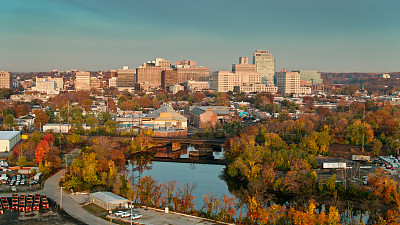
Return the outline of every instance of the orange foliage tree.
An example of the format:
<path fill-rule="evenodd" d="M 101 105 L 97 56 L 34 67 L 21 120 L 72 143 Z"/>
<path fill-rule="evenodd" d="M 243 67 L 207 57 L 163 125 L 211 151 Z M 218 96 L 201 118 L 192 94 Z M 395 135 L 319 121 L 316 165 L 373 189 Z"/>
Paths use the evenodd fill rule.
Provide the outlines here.
<path fill-rule="evenodd" d="M 39 165 L 43 163 L 43 159 L 50 150 L 50 148 L 48 142 L 46 140 L 42 140 L 37 146 L 35 151 L 35 155 L 36 161 L 37 161 Z"/>

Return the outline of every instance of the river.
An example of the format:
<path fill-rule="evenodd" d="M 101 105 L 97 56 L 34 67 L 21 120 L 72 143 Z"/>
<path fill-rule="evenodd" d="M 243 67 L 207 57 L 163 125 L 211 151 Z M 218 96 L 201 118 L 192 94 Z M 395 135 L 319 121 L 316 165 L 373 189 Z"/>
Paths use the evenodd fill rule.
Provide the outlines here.
<path fill-rule="evenodd" d="M 229 192 L 227 184 L 220 177 L 225 167 L 224 165 L 206 164 L 187 163 L 167 162 L 161 162 L 153 161 L 149 170 L 144 170 L 141 176 L 151 175 L 152 177 L 160 182 L 177 181 L 180 186 L 182 186 L 187 182 L 192 185 L 196 185 L 193 195 L 195 198 L 195 204 L 197 209 L 201 209 L 203 205 L 203 195 L 212 194 L 218 197 L 222 197 L 223 195 L 227 195 L 233 197 Z M 179 158 L 189 158 L 189 151 L 195 151 L 195 147 L 191 146 L 179 152 Z M 223 150 L 218 152 L 213 152 L 214 159 L 222 159 L 224 154 Z M 128 171 L 132 171 L 132 165 L 127 166 Z M 135 176 L 138 176 L 138 172 L 135 172 Z"/>
<path fill-rule="evenodd" d="M 230 197 L 235 197 L 229 192 L 227 183 L 220 177 L 226 165 L 189 163 L 152 161 L 149 168 L 147 170 L 143 170 L 141 177 L 150 175 L 161 183 L 176 180 L 181 187 L 187 182 L 192 185 L 196 185 L 196 188 L 193 193 L 195 200 L 196 209 L 201 209 L 204 203 L 203 199 L 203 195 L 213 194 L 218 197 L 226 195 Z M 192 146 L 188 146 L 178 151 L 171 151 L 170 149 L 162 148 L 157 148 L 155 153 L 151 156 L 146 156 L 146 161 L 149 162 L 154 157 L 176 159 L 185 159 L 190 158 L 189 153 L 191 151 L 196 151 L 196 148 Z M 360 216 L 365 224 L 368 224 L 368 212 L 357 210 L 346 210 L 340 213 L 343 224 L 349 224 L 349 218 L 350 218 L 360 221 Z M 212 154 L 212 158 L 217 159 L 223 159 L 224 153 L 223 151 L 214 151 Z M 132 165 L 129 164 L 128 171 L 132 171 Z M 138 176 L 137 170 L 133 175 Z M 243 212 L 245 215 L 245 208 Z"/>

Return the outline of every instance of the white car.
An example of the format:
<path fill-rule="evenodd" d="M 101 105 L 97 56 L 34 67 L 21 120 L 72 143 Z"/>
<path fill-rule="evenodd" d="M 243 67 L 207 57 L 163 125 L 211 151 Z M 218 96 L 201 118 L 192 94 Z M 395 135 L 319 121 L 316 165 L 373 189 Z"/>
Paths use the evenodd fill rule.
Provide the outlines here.
<path fill-rule="evenodd" d="M 132 217 L 132 219 L 137 219 L 142 218 L 142 215 L 140 214 L 133 214 Z"/>
<path fill-rule="evenodd" d="M 126 212 L 123 211 L 118 211 L 113 214 L 116 216 L 120 216 L 124 213 Z"/>
<path fill-rule="evenodd" d="M 131 214 L 127 212 L 123 212 L 121 215 L 122 219 L 123 218 L 131 216 Z"/>

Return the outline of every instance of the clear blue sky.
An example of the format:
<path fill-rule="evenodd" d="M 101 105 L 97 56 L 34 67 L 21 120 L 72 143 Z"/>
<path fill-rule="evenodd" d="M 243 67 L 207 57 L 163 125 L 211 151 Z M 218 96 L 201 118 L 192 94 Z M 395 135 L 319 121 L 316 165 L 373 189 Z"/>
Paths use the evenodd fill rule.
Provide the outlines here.
<path fill-rule="evenodd" d="M 135 68 L 145 61 L 152 60 L 156 57 L 163 57 L 171 61 L 186 59 L 195 60 L 201 65 L 207 66 L 214 70 L 229 70 L 232 63 L 237 63 L 239 55 L 251 57 L 255 49 L 268 49 L 274 55 L 277 64 L 276 69 L 317 69 L 321 71 L 354 72 L 383 72 L 400 71 L 400 0 L 247 0 L 152 0 L 0 0 L 0 70 L 17 71 L 48 71 L 52 69 L 67 70 L 65 69 L 104 70 L 120 68 L 124 65 Z"/>

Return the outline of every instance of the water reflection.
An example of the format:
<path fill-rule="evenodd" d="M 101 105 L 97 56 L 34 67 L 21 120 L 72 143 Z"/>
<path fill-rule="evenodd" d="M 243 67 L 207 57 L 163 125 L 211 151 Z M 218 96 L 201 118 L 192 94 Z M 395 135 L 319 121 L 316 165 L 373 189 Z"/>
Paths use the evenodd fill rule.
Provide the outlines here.
<path fill-rule="evenodd" d="M 190 153 L 199 151 L 199 147 L 189 145 L 173 151 L 171 146 L 155 148 L 145 154 L 139 154 L 132 157 L 127 168 L 129 175 L 135 177 L 134 183 L 140 177 L 151 175 L 154 179 L 164 183 L 171 181 L 176 181 L 181 187 L 187 182 L 198 187 L 192 192 L 195 199 L 195 204 L 197 209 L 201 209 L 203 205 L 203 195 L 213 194 L 218 197 L 225 195 L 231 197 L 235 197 L 237 204 L 241 206 L 237 211 L 236 218 L 240 215 L 245 215 L 247 211 L 245 207 L 246 199 L 246 193 L 242 191 L 246 188 L 246 184 L 227 175 L 225 165 L 174 162 L 173 160 L 188 160 L 193 158 Z M 266 205 L 277 204 L 289 207 L 307 206 L 310 196 L 303 196 L 283 195 L 266 191 L 265 196 L 266 200 Z M 339 206 L 340 214 L 343 224 L 350 224 L 355 221 L 361 221 L 367 225 L 373 221 L 369 212 L 354 208 L 348 209 Z M 223 159 L 224 151 L 214 151 L 211 148 L 200 150 L 210 152 L 213 160 L 218 160 Z M 322 200 L 319 206 L 316 210 L 320 212 L 325 211 L 331 203 Z M 151 161 L 156 158 L 162 158 L 167 161 Z"/>
<path fill-rule="evenodd" d="M 224 160 L 224 152 L 223 148 L 215 146 L 211 146 L 189 145 L 183 145 L 178 149 L 173 149 L 172 145 L 166 146 L 153 148 L 152 150 L 156 152 L 154 156 L 155 158 L 178 159 L 198 159 L 198 158 L 206 160 Z"/>
<path fill-rule="evenodd" d="M 188 145 L 190 146 L 182 146 L 181 149 L 173 151 L 171 146 L 153 148 L 149 153 L 134 155 L 130 160 L 127 169 L 129 176 L 137 178 L 142 177 L 149 175 L 160 182 L 177 181 L 179 185 L 183 186 L 186 182 L 197 185 L 197 187 L 194 191 L 195 203 L 197 209 L 201 209 L 203 205 L 203 195 L 211 194 L 211 193 L 218 197 L 221 197 L 226 194 L 230 197 L 234 197 L 230 193 L 227 185 L 224 180 L 221 179 L 221 175 L 225 167 L 224 165 L 190 163 L 183 163 L 173 162 L 170 160 L 189 159 L 197 158 L 191 155 L 190 152 L 195 152 L 199 151 L 206 152 L 208 160 L 216 160 L 223 159 L 224 151 L 215 152 L 212 147 L 203 148 L 203 150 L 197 146 Z M 168 160 L 167 162 L 153 161 L 161 158 Z"/>

